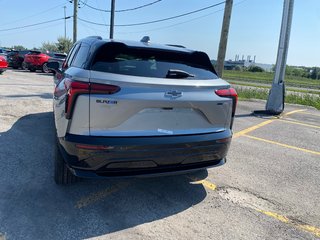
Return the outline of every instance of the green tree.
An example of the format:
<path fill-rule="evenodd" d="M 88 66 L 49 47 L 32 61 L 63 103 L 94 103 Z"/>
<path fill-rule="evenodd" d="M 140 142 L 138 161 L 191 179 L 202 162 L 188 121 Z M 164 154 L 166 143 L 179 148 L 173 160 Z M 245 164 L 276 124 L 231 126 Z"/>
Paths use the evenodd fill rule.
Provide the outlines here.
<path fill-rule="evenodd" d="M 58 41 L 56 44 L 57 51 L 63 53 L 68 53 L 72 46 L 72 40 L 68 38 L 60 37 L 56 40 Z"/>
<path fill-rule="evenodd" d="M 26 50 L 28 49 L 21 45 L 15 45 L 11 47 L 12 49 L 17 50 Z"/>
<path fill-rule="evenodd" d="M 248 71 L 253 72 L 264 72 L 264 69 L 258 66 L 251 65 L 250 67 L 249 65 Z"/>
<path fill-rule="evenodd" d="M 319 72 L 319 68 L 315 67 L 313 67 L 310 73 L 310 78 L 313 79 L 318 79 L 320 71 Z"/>
<path fill-rule="evenodd" d="M 45 42 L 43 42 L 41 48 L 39 48 L 43 51 L 55 52 L 58 51 L 57 47 L 55 43 Z"/>

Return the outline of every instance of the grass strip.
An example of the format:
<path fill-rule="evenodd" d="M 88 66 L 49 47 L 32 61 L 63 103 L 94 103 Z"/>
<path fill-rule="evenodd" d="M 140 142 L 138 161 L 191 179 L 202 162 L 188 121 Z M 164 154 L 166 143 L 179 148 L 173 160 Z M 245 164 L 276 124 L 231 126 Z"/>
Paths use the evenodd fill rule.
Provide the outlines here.
<path fill-rule="evenodd" d="M 270 89 L 271 87 L 271 82 L 269 86 L 260 85 L 256 83 L 245 82 L 241 82 L 237 81 L 235 82 L 231 80 L 231 81 L 229 80 L 228 82 L 233 85 L 246 86 L 265 89 Z M 309 89 L 303 89 L 291 88 L 286 86 L 286 90 L 289 91 L 301 93 L 317 94 L 320 95 L 320 92 L 318 91 L 313 90 Z"/>
<path fill-rule="evenodd" d="M 234 80 L 253 83 L 258 83 L 271 84 L 274 77 L 274 73 L 270 72 L 252 72 L 240 71 L 228 70 L 224 70 L 223 74 L 223 78 L 227 80 Z M 302 77 L 290 76 L 285 76 L 285 81 L 287 86 L 306 88 L 320 89 L 320 80 L 315 80 L 307 78 Z"/>
<path fill-rule="evenodd" d="M 298 104 L 303 105 L 315 107 L 316 109 L 320 110 L 320 95 L 305 94 L 288 92 L 285 98 L 285 102 L 288 103 Z M 241 99 L 260 99 L 267 100 L 269 94 L 269 90 L 261 88 L 249 87 L 243 87 L 235 86 L 235 88 L 238 94 L 240 100 Z"/>

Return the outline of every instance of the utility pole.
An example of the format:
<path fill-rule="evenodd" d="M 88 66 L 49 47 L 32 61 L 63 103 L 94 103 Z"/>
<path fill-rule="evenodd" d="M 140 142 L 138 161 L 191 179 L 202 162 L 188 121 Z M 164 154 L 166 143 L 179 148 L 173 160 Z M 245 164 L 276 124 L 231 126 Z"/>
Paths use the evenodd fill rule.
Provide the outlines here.
<path fill-rule="evenodd" d="M 222 27 L 220 40 L 219 47 L 218 55 L 217 60 L 216 70 L 219 77 L 222 77 L 223 70 L 224 68 L 224 64 L 226 52 L 228 37 L 230 23 L 232 10 L 233 0 L 226 0 L 223 22 Z"/>
<path fill-rule="evenodd" d="M 74 44 L 77 40 L 77 23 L 78 7 L 78 0 L 74 0 L 73 3 L 74 1 L 74 7 L 73 22 L 73 42 Z"/>
<path fill-rule="evenodd" d="M 275 69 L 275 74 L 272 85 L 267 102 L 266 107 L 266 112 L 268 113 L 277 115 L 283 112 L 284 108 L 285 90 L 285 86 L 284 81 L 286 65 L 290 36 L 292 19 L 294 3 L 294 0 L 284 0 L 283 14 L 282 19 L 281 29 L 279 42 L 277 58 Z"/>
<path fill-rule="evenodd" d="M 110 34 L 109 38 L 112 39 L 113 39 L 114 31 L 114 21 L 115 5 L 115 0 L 111 0 L 111 8 L 110 23 Z"/>
<path fill-rule="evenodd" d="M 64 8 L 64 37 L 66 40 L 66 18 L 67 20 L 66 15 L 66 6 L 62 7 Z"/>

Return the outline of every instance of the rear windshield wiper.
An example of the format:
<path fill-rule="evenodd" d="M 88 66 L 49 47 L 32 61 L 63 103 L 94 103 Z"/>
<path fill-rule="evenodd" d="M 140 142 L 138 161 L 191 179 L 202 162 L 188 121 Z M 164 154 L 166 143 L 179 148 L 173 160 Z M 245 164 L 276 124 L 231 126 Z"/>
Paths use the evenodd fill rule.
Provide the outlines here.
<path fill-rule="evenodd" d="M 196 76 L 185 71 L 176 69 L 169 69 L 166 75 L 166 78 L 177 78 L 175 79 L 183 78 L 194 77 Z"/>

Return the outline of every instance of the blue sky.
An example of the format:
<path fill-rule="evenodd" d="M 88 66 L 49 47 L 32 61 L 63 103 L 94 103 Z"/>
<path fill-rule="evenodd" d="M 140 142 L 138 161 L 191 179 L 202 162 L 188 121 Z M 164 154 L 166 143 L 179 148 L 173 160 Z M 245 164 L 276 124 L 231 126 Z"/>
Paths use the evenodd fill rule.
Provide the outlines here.
<path fill-rule="evenodd" d="M 274 64 L 276 59 L 283 5 L 283 0 L 234 0 L 226 59 L 234 59 L 236 54 L 247 56 L 251 54 L 251 60 L 255 55 L 257 62 Z M 62 20 L 32 27 L 5 31 L 4 30 L 52 20 L 64 17 L 63 5 L 67 7 L 67 16 L 71 16 L 73 12 L 73 5 L 67 0 L 30 0 L 26 1 L 16 0 L 0 0 L 1 9 L 0 38 L 0 45 L 9 47 L 13 45 L 22 45 L 29 48 L 40 47 L 43 42 L 55 42 L 58 36 L 64 36 L 64 21 Z M 115 27 L 114 38 L 121 39 L 140 40 L 143 35 L 150 35 L 152 42 L 181 44 L 189 48 L 205 51 L 213 60 L 217 57 L 223 14 L 224 3 L 216 7 L 184 17 L 158 23 L 131 27 Z M 320 54 L 320 0 L 295 0 L 295 4 L 288 58 L 288 65 L 311 66 L 320 66 L 319 58 Z M 115 24 L 123 24 L 138 23 L 166 18 L 206 7 L 223 1 L 221 0 L 162 0 L 150 6 L 133 11 L 116 13 Z M 78 20 L 78 39 L 90 35 L 99 35 L 107 39 L 109 35 L 109 27 L 89 24 Z M 98 23 L 109 24 L 110 17 L 109 13 L 97 11 L 81 4 L 79 11 L 79 18 Z M 156 0 L 116 0 L 116 10 L 132 8 L 153 2 Z M 82 0 L 88 4 L 97 8 L 110 9 L 110 0 Z M 72 38 L 72 19 L 68 19 L 67 24 L 67 36 Z"/>

